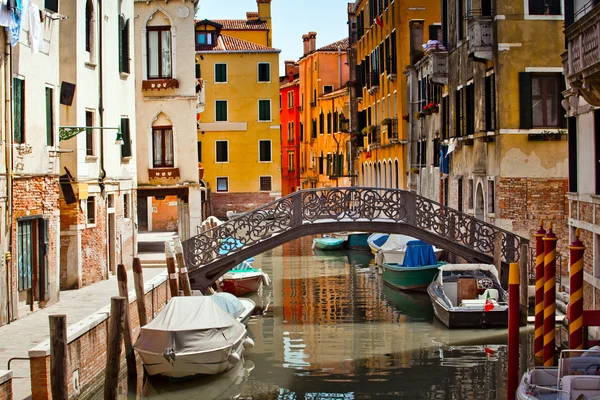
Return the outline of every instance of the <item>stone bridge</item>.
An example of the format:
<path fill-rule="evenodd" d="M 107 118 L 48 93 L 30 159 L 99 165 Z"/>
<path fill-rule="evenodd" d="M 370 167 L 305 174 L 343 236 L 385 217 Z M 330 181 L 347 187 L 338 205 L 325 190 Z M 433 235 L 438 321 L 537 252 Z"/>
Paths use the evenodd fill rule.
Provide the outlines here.
<path fill-rule="evenodd" d="M 379 232 L 403 234 L 422 240 L 474 263 L 493 263 L 496 233 L 502 233 L 502 260 L 505 265 L 518 260 L 520 245 L 530 243 L 527 239 L 411 192 L 395 189 L 353 187 L 301 190 L 223 223 L 219 226 L 201 233 L 183 242 L 185 258 L 193 288 L 204 291 L 223 274 L 244 260 L 303 236 L 346 231 Z M 223 241 L 226 237 L 236 240 Z"/>

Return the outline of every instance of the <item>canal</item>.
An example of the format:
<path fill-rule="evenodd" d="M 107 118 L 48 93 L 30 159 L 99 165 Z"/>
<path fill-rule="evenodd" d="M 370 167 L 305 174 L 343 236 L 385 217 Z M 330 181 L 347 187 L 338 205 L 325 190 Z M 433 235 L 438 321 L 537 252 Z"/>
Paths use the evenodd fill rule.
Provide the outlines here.
<path fill-rule="evenodd" d="M 506 398 L 506 330 L 473 330 L 449 331 L 435 319 L 428 297 L 425 293 L 405 293 L 396 291 L 385 285 L 374 267 L 370 265 L 371 253 L 348 251 L 312 253 L 312 238 L 303 238 L 256 257 L 256 262 L 273 280 L 272 286 L 264 287 L 261 294 L 252 297 L 263 312 L 253 317 L 248 326 L 249 334 L 255 341 L 255 348 L 245 352 L 245 360 L 226 374 L 176 383 L 151 379 L 144 385 L 144 397 L 150 399 L 164 398 L 175 399 L 369 399 L 395 398 L 416 399 L 487 399 Z"/>

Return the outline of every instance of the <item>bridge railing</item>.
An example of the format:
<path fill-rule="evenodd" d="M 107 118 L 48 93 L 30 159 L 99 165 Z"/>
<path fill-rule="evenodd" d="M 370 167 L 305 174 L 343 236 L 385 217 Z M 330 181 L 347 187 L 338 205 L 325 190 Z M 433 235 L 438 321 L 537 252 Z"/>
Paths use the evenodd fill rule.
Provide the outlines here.
<path fill-rule="evenodd" d="M 520 243 L 529 243 L 525 239 L 495 226 L 411 192 L 395 189 L 367 188 L 352 187 L 345 188 L 310 189 L 296 192 L 226 222 L 185 241 L 184 249 L 188 266 L 191 270 L 207 265 L 216 260 L 234 254 L 240 250 L 269 239 L 305 224 L 313 224 L 339 221 L 348 222 L 358 221 L 393 222 L 405 224 L 449 240 L 483 254 L 493 255 L 496 233 L 501 232 L 503 239 L 503 260 L 507 262 L 518 261 Z"/>

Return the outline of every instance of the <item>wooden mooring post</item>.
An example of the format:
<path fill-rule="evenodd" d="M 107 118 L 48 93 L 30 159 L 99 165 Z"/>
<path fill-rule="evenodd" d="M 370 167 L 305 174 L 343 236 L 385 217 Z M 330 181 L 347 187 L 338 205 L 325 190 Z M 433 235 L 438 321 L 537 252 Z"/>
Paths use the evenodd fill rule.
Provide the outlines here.
<path fill-rule="evenodd" d="M 106 365 L 104 389 L 104 400 L 118 400 L 118 390 L 121 354 L 121 344 L 123 339 L 126 302 L 125 297 L 111 297 L 111 307 L 108 332 Z"/>
<path fill-rule="evenodd" d="M 67 358 L 68 356 L 67 319 L 66 315 L 49 315 L 50 337 L 51 350 L 50 353 L 50 371 L 51 391 L 53 400 L 68 400 L 68 370 L 67 368 L 68 362 Z"/>
<path fill-rule="evenodd" d="M 138 314 L 140 324 L 140 328 L 148 323 L 147 318 L 147 312 L 145 298 L 145 294 L 143 272 L 141 263 L 140 259 L 136 257 L 133 262 L 133 272 L 134 286 L 136 294 Z"/>
<path fill-rule="evenodd" d="M 179 285 L 174 252 L 173 246 L 171 242 L 165 242 L 165 253 L 168 273 L 169 279 L 169 285 L 170 289 L 171 297 L 179 296 Z"/>
<path fill-rule="evenodd" d="M 190 282 L 187 268 L 185 262 L 182 245 L 180 238 L 177 235 L 173 240 L 176 259 L 179 271 L 179 278 L 181 283 L 184 296 L 192 296 L 191 286 Z"/>
<path fill-rule="evenodd" d="M 135 353 L 133 350 L 133 335 L 131 325 L 131 320 L 129 312 L 128 281 L 126 268 L 123 264 L 119 264 L 117 268 L 117 272 L 119 296 L 125 298 L 126 303 L 124 319 L 124 340 L 127 364 L 128 377 L 133 377 L 137 376 L 137 371 Z"/>

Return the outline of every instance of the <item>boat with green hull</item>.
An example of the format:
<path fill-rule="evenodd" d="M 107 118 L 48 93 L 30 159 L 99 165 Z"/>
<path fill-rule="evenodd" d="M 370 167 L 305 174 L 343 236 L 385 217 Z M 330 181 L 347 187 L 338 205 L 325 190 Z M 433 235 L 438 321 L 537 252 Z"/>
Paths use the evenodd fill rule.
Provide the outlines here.
<path fill-rule="evenodd" d="M 397 264 L 392 264 L 384 263 L 382 267 L 383 269 L 383 278 L 386 284 L 398 289 L 405 290 L 425 290 L 429 284 L 433 281 L 438 272 L 438 268 L 446 263 L 442 262 L 437 262 L 436 264 L 423 266 L 408 267 Z"/>

